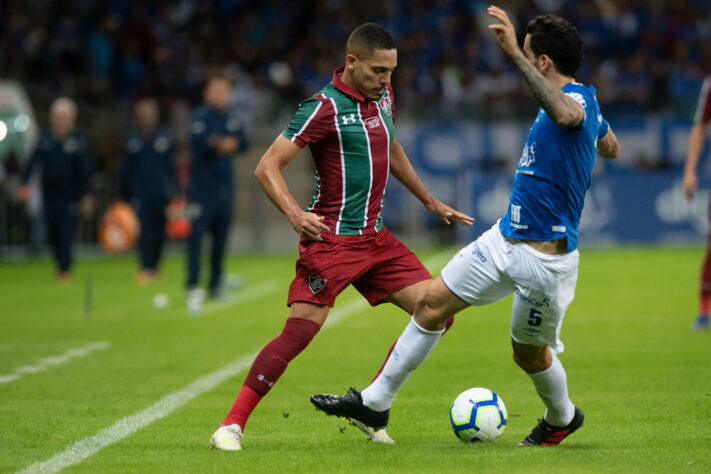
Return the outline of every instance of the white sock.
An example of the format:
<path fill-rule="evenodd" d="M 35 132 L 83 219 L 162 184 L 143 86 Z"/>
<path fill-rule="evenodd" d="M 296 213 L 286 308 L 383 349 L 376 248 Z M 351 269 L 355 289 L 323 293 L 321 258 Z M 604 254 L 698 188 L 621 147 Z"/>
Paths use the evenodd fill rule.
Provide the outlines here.
<path fill-rule="evenodd" d="M 533 382 L 539 396 L 547 407 L 544 418 L 548 423 L 554 426 L 561 427 L 565 426 L 571 422 L 574 416 L 574 406 L 568 397 L 567 380 L 565 371 L 560 361 L 555 354 L 552 354 L 552 363 L 549 368 L 539 373 L 529 375 Z"/>
<path fill-rule="evenodd" d="M 424 329 L 417 324 L 413 318 L 397 341 L 384 366 L 382 371 L 374 381 L 365 389 L 361 393 L 364 405 L 375 411 L 383 411 L 389 409 L 398 391 L 408 377 L 427 357 L 432 352 L 445 330 L 431 331 Z"/>

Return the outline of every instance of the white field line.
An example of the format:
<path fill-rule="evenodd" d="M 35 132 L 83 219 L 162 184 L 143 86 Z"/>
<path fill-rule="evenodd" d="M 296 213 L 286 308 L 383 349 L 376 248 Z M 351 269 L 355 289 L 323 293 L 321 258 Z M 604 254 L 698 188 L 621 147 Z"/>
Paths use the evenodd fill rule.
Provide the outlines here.
<path fill-rule="evenodd" d="M 70 349 L 60 355 L 43 358 L 38 361 L 33 365 L 21 366 L 14 369 L 14 373 L 5 375 L 0 375 L 0 383 L 8 383 L 18 379 L 25 374 L 33 374 L 45 371 L 51 367 L 64 364 L 75 358 L 86 357 L 91 353 L 98 350 L 104 350 L 110 347 L 110 343 L 105 341 L 94 341 L 79 347 Z"/>
<path fill-rule="evenodd" d="M 69 446 L 65 450 L 46 460 L 32 464 L 23 469 L 19 474 L 42 473 L 56 473 L 66 468 L 80 463 L 87 458 L 104 448 L 119 441 L 153 422 L 163 418 L 193 399 L 211 390 L 227 380 L 237 375 L 249 367 L 261 348 L 231 362 L 227 365 L 211 373 L 199 378 L 185 387 L 165 396 L 151 406 L 140 411 L 133 415 L 121 419 L 112 425 L 101 430 L 93 436 L 82 439 Z M 323 329 L 331 328 L 348 316 L 366 306 L 367 302 L 360 297 L 346 303 L 339 309 L 334 309 L 329 315 L 330 324 L 325 324 Z M 443 260 L 445 252 L 441 252 L 427 261 L 428 266 L 434 265 Z"/>
<path fill-rule="evenodd" d="M 234 297 L 228 297 L 225 302 L 208 303 L 199 314 L 198 316 L 201 316 L 226 309 L 235 305 L 260 298 L 276 291 L 281 287 L 276 280 L 271 280 L 260 284 L 252 288 L 247 287 L 242 289 L 240 294 Z"/>

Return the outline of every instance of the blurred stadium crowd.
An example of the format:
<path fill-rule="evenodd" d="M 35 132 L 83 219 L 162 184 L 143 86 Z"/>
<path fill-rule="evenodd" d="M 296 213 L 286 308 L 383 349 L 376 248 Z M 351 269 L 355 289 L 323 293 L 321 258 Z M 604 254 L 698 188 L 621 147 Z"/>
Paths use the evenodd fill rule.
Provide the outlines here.
<path fill-rule="evenodd" d="M 93 163 L 92 187 L 97 197 L 97 209 L 102 211 L 115 196 L 115 182 L 126 136 L 132 126 L 131 109 L 140 97 L 157 99 L 163 123 L 176 139 L 176 162 L 181 183 L 187 182 L 189 124 L 192 111 L 201 102 L 206 76 L 219 70 L 235 83 L 229 107 L 245 124 L 253 150 L 238 162 L 242 207 L 250 200 L 242 198 L 256 189 L 250 171 L 269 142 L 285 126 L 298 104 L 328 83 L 335 68 L 343 63 L 345 39 L 356 25 L 372 20 L 385 26 L 397 40 L 399 65 L 393 77 L 401 142 L 410 124 L 410 137 L 421 137 L 421 129 L 474 122 L 489 132 L 491 123 L 529 123 L 537 106 L 516 67 L 503 56 L 489 28 L 486 0 L 397 0 L 378 2 L 359 0 L 254 1 L 250 0 L 5 0 L 0 3 L 0 83 L 13 80 L 25 90 L 38 125 L 47 126 L 49 104 L 59 96 L 69 96 L 79 104 L 78 127 L 87 136 Z M 708 0 L 504 0 L 492 2 L 508 10 L 522 38 L 528 20 L 541 13 L 557 13 L 574 23 L 585 41 L 585 56 L 578 80 L 595 85 L 604 115 L 615 124 L 642 129 L 631 152 L 623 167 L 640 170 L 667 169 L 679 166 L 680 152 L 672 160 L 667 145 L 678 142 L 657 132 L 676 120 L 685 131 L 696 105 L 703 79 L 711 70 L 711 4 Z M 15 227 L 10 223 L 24 219 L 25 209 L 17 204 L 10 176 L 18 177 L 21 165 L 17 156 L 9 158 L 0 146 L 0 234 Z M 499 163 L 514 156 L 506 146 L 504 151 L 491 152 L 475 163 Z M 80 228 L 80 241 L 94 241 L 95 221 Z M 262 208 L 254 207 L 250 225 L 261 227 Z M 7 241 L 26 241 L 24 230 L 18 238 L 0 237 L 0 252 Z M 516 141 L 516 132 L 496 139 L 505 146 Z M 312 181 L 303 183 L 303 194 L 310 196 Z M 409 215 L 394 205 L 395 214 Z M 420 164 L 410 149 L 414 165 Z"/>
<path fill-rule="evenodd" d="M 394 79 L 400 111 L 414 117 L 513 116 L 522 113 L 521 102 L 533 103 L 513 65 L 503 58 L 486 28 L 485 2 L 480 0 L 400 0 L 383 2 L 334 0 L 285 2 L 276 0 L 249 1 L 239 0 L 120 1 L 78 0 L 74 1 L 10 0 L 0 4 L 0 70 L 4 77 L 18 78 L 35 86 L 102 106 L 147 95 L 159 97 L 164 106 L 183 99 L 197 103 L 206 71 L 224 66 L 237 81 L 235 104 L 248 111 L 260 110 L 260 122 L 276 115 L 267 113 L 282 104 L 293 105 L 328 83 L 334 67 L 343 61 L 343 41 L 355 25 L 368 21 L 378 21 L 392 32 L 398 42 L 400 63 Z M 579 79 L 596 85 L 601 105 L 608 114 L 668 111 L 689 115 L 705 72 L 701 66 L 711 64 L 711 11 L 706 0 L 530 0 L 496 2 L 511 11 L 521 32 L 530 18 L 541 12 L 555 12 L 574 22 L 586 43 L 586 58 Z"/>

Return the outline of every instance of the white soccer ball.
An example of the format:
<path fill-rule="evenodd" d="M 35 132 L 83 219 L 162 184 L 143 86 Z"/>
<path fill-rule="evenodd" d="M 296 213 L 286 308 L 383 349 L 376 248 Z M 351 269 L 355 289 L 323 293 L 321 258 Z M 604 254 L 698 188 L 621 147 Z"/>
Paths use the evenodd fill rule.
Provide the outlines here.
<path fill-rule="evenodd" d="M 501 435 L 507 425 L 507 412 L 503 400 L 494 392 L 485 388 L 471 388 L 461 393 L 454 401 L 450 409 L 450 420 L 454 433 L 461 441 L 466 443 L 479 441 L 492 442 Z"/>
<path fill-rule="evenodd" d="M 158 309 L 162 309 L 167 307 L 169 305 L 170 301 L 169 296 L 163 293 L 159 293 L 154 296 L 153 301 L 153 306 Z"/>

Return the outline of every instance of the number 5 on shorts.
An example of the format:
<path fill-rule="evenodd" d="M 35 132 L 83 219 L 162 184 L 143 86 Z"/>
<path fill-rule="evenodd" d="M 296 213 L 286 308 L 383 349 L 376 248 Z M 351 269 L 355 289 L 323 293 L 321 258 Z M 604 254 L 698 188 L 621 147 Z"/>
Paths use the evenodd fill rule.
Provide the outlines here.
<path fill-rule="evenodd" d="M 531 309 L 530 312 L 528 319 L 528 324 L 531 326 L 540 326 L 542 322 L 542 317 L 541 319 L 542 312 L 536 309 Z"/>

